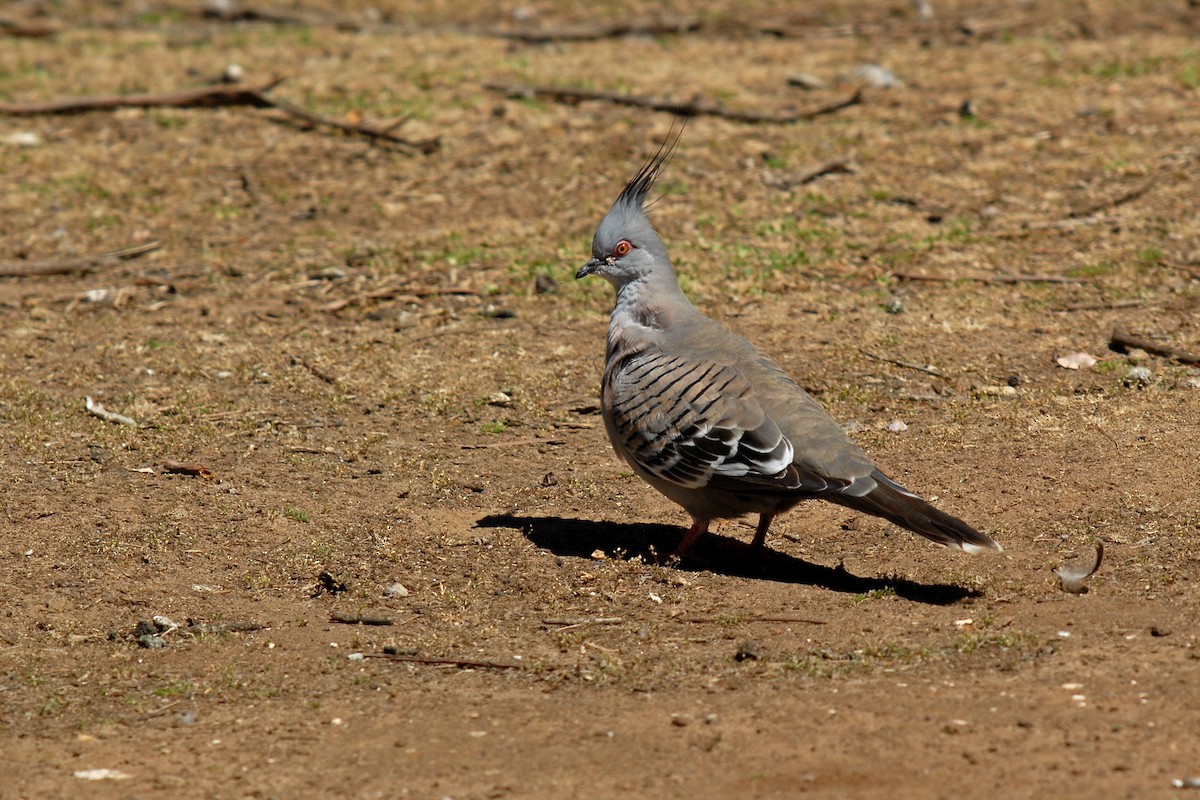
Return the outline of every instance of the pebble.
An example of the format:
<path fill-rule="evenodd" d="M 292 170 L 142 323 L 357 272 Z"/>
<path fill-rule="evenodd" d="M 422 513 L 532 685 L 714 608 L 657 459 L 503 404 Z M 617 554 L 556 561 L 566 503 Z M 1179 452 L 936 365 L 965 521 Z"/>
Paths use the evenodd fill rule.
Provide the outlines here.
<path fill-rule="evenodd" d="M 825 88 L 827 84 L 819 78 L 809 73 L 792 73 L 787 78 L 787 83 L 791 86 L 806 90 L 813 90 Z"/>
<path fill-rule="evenodd" d="M 161 637 L 155 634 L 145 634 L 137 637 L 137 641 L 140 646 L 147 649 L 160 649 L 166 646 L 165 640 Z"/>
<path fill-rule="evenodd" d="M 901 420 L 893 420 L 887 424 L 886 429 L 890 432 L 896 433 L 903 432 L 908 430 L 908 425 Z"/>
<path fill-rule="evenodd" d="M 852 77 L 860 79 L 873 88 L 886 89 L 899 88 L 904 86 L 904 82 L 888 69 L 878 64 L 865 64 L 852 71 Z"/>
<path fill-rule="evenodd" d="M 685 714 L 673 713 L 671 716 L 671 724 L 677 727 L 684 727 L 690 724 L 691 719 L 689 715 Z"/>
<path fill-rule="evenodd" d="M 401 582 L 394 582 L 385 587 L 383 593 L 385 597 L 406 597 L 409 595 L 409 591 Z"/>
<path fill-rule="evenodd" d="M 900 298 L 894 296 L 885 304 L 884 308 L 886 312 L 893 315 L 903 313 L 905 309 L 904 305 Z"/>
<path fill-rule="evenodd" d="M 2 141 L 6 144 L 19 147 L 36 147 L 44 143 L 42 139 L 37 133 L 26 131 L 17 131 L 4 136 Z"/>
<path fill-rule="evenodd" d="M 1134 366 L 1129 369 L 1125 376 L 1124 383 L 1127 387 L 1134 387 L 1141 388 L 1147 386 L 1153 382 L 1154 374 L 1150 369 L 1142 366 Z"/>

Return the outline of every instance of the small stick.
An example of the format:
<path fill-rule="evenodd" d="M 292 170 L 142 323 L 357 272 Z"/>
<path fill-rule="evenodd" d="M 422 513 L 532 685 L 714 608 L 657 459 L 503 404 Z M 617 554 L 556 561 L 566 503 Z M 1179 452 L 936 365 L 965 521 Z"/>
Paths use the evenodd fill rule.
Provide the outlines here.
<path fill-rule="evenodd" d="M 56 258 L 52 258 L 33 261 L 12 261 L 0 262 L 0 277 L 27 277 L 76 273 L 84 274 L 119 260 L 133 259 L 162 247 L 161 241 L 156 240 L 140 245 L 136 245 L 92 256 Z"/>
<path fill-rule="evenodd" d="M 395 624 L 393 619 L 389 617 L 374 616 L 335 612 L 329 617 L 332 623 L 372 626 L 390 626 Z"/>
<path fill-rule="evenodd" d="M 752 623 L 756 622 L 777 623 L 801 623 L 817 625 L 825 625 L 827 621 L 791 616 L 755 616 L 736 619 L 737 623 Z M 689 617 L 687 618 L 677 618 L 676 621 L 685 623 L 704 624 L 724 622 L 721 617 Z"/>
<path fill-rule="evenodd" d="M 102 405 L 96 402 L 88 395 L 85 399 L 85 407 L 88 412 L 101 419 L 110 422 L 137 427 L 137 422 L 131 418 L 118 413 L 109 411 Z"/>
<path fill-rule="evenodd" d="M 549 444 L 558 445 L 563 444 L 565 440 L 554 437 L 549 438 L 531 438 L 505 441 L 492 443 L 474 444 L 465 444 L 461 445 L 461 449 L 467 450 L 494 449 L 539 444 Z"/>
<path fill-rule="evenodd" d="M 436 138 L 416 141 L 405 140 L 393 132 L 395 125 L 380 129 L 364 123 L 353 123 L 327 118 L 296 106 L 287 101 L 266 96 L 268 92 L 284 80 L 276 78 L 257 88 L 223 86 L 219 85 L 171 92 L 83 97 L 28 103 L 0 103 L 0 114 L 21 115 L 68 114 L 132 107 L 139 108 L 162 107 L 187 108 L 202 108 L 240 106 L 276 109 L 291 117 L 312 125 L 327 127 L 363 136 L 369 139 L 386 141 L 405 150 L 429 154 L 439 149 L 440 140 Z"/>
<path fill-rule="evenodd" d="M 1094 310 L 1110 310 L 1127 308 L 1142 307 L 1146 305 L 1145 301 L 1133 300 L 1126 300 L 1122 301 L 1113 301 L 1089 303 L 1081 303 L 1069 304 L 1055 308 L 1054 310 L 1060 312 L 1068 312 Z"/>
<path fill-rule="evenodd" d="M 1091 282 L 1091 279 L 1065 276 L 1049 275 L 1010 275 L 978 276 L 974 275 L 954 276 L 930 275 L 900 271 L 893 271 L 892 276 L 898 279 L 919 282 L 944 282 L 969 281 L 990 284 L 1044 283 L 1063 284 L 1082 284 Z"/>
<path fill-rule="evenodd" d="M 922 372 L 934 376 L 941 377 L 942 373 L 934 367 L 915 364 L 885 357 L 874 354 L 865 350 L 860 350 L 861 353 L 871 359 Z"/>
<path fill-rule="evenodd" d="M 1141 337 L 1136 336 L 1119 327 L 1114 329 L 1111 338 L 1110 347 L 1118 352 L 1126 352 L 1132 348 L 1137 348 L 1153 354 L 1165 357 L 1184 364 L 1200 365 L 1200 355 L 1190 353 L 1166 345 L 1162 345 Z"/>
<path fill-rule="evenodd" d="M 163 472 L 169 474 L 179 474 L 200 477 L 209 481 L 216 481 L 217 477 L 215 473 L 210 469 L 200 464 L 167 460 L 162 465 Z"/>
<path fill-rule="evenodd" d="M 190 622 L 185 631 L 194 635 L 201 634 L 210 634 L 233 633 L 252 632 L 265 629 L 269 626 L 261 623 L 249 622 L 209 623 Z"/>
<path fill-rule="evenodd" d="M 539 85 L 525 85 L 488 82 L 484 84 L 484 88 L 502 93 L 513 98 L 543 96 L 566 102 L 594 100 L 670 113 L 685 117 L 712 116 L 754 124 L 788 124 L 811 119 L 836 112 L 861 103 L 863 99 L 861 90 L 856 91 L 851 97 L 813 110 L 783 114 L 737 111 L 699 100 L 685 101 L 672 101 L 650 97 L 591 90 Z"/>
<path fill-rule="evenodd" d="M 542 619 L 542 625 L 555 626 L 575 627 L 585 625 L 604 625 L 619 624 L 625 621 L 620 617 L 573 618 L 565 617 L 554 617 Z"/>
<path fill-rule="evenodd" d="M 794 177 L 771 176 L 763 181 L 768 185 L 783 190 L 810 183 L 823 176 L 836 173 L 851 174 L 855 171 L 849 158 L 842 158 L 828 161 Z"/>
<path fill-rule="evenodd" d="M 503 663 L 493 661 L 435 657 L 426 657 L 422 656 L 396 653 L 363 653 L 363 658 L 376 658 L 397 661 L 436 665 L 447 665 L 465 668 L 510 669 L 519 669 L 524 665 Z"/>
<path fill-rule="evenodd" d="M 555 41 L 589 41 L 635 35 L 642 36 L 670 35 L 692 32 L 700 28 L 701 22 L 698 17 L 686 17 L 677 20 L 617 22 L 608 24 L 590 25 L 579 25 L 550 28 L 515 30 L 502 30 L 496 29 L 485 31 L 488 36 L 515 40 L 533 44 Z"/>
<path fill-rule="evenodd" d="M 1096 212 L 1119 206 L 1137 199 L 1146 194 L 1157 183 L 1154 178 L 1117 196 L 1092 203 L 1069 212 L 1068 217 L 1075 218 L 1091 216 Z"/>
<path fill-rule="evenodd" d="M 257 88 L 218 85 L 163 93 L 144 93 L 121 95 L 103 95 L 60 99 L 40 102 L 22 103 L 0 103 L 0 114 L 19 115 L 72 114 L 96 110 L 110 110 L 120 108 L 174 107 L 178 108 L 239 106 L 270 107 L 274 104 L 263 94 L 282 82 L 282 78 L 277 78 Z"/>
<path fill-rule="evenodd" d="M 331 385 L 338 385 L 340 382 L 338 377 L 320 368 L 313 364 L 305 357 L 301 356 L 302 357 L 294 358 L 293 362 L 302 366 L 319 379 Z"/>
<path fill-rule="evenodd" d="M 369 300 L 387 300 L 405 296 L 420 299 L 437 296 L 476 296 L 480 293 L 475 289 L 463 288 L 428 288 L 406 289 L 399 287 L 385 287 L 352 297 L 335 300 L 320 306 L 321 310 L 328 312 L 338 311 L 351 305 L 362 303 Z"/>

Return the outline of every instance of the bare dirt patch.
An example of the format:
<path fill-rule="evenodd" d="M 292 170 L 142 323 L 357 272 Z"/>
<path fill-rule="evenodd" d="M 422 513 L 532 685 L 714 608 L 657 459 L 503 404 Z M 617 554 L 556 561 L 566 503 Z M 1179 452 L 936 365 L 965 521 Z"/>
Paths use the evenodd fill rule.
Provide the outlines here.
<path fill-rule="evenodd" d="M 0 116 L 0 259 L 8 266 L 162 243 L 137 259 L 96 261 L 85 273 L 0 278 L 0 411 L 4 556 L 0 571 L 0 797 L 102 796 L 733 797 L 1171 796 L 1197 772 L 1197 595 L 1200 372 L 1176 358 L 1108 348 L 1116 327 L 1184 353 L 1200 353 L 1197 189 L 1200 65 L 1194 8 L 1100 2 L 984 10 L 937 3 L 931 20 L 909 7 L 819 5 L 801 18 L 742 3 L 709 10 L 683 34 L 526 44 L 492 30 L 652 17 L 632 2 L 579 13 L 542 3 L 524 24 L 503 8 L 370 10 L 359 4 L 286 8 L 295 19 L 220 21 L 193 9 L 63 3 L 25 21 L 58 29 L 51 38 L 0 37 L 0 102 L 195 88 L 237 62 L 253 86 L 282 75 L 278 96 L 328 118 L 376 123 L 441 146 L 425 156 L 251 107 L 126 109 L 60 116 Z M 782 114 L 832 104 L 855 90 L 854 68 L 879 61 L 905 85 L 865 89 L 862 102 L 796 125 L 758 125 L 707 116 L 690 122 L 653 214 L 695 303 L 770 352 L 896 477 L 1003 543 L 999 557 L 957 557 L 875 520 L 816 503 L 777 521 L 764 563 L 746 562 L 747 523 L 724 523 L 685 564 L 659 563 L 685 530 L 685 515 L 632 477 L 606 444 L 596 402 L 610 289 L 570 279 L 613 196 L 671 126 L 670 115 L 601 103 L 506 97 L 484 83 L 556 84 Z M 1062 593 L 1050 567 L 1091 554 L 1097 540 L 1107 555 L 1087 594 Z M 134 421 L 130 426 L 88 413 L 85 396 Z M 1071 371 L 1055 359 L 1082 350 L 1100 361 Z M 806 92 L 786 82 L 798 71 L 829 84 Z"/>

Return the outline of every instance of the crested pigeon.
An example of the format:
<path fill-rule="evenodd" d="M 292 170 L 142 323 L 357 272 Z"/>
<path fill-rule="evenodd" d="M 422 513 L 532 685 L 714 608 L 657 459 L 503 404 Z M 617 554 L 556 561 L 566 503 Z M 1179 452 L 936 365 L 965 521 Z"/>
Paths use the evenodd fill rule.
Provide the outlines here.
<path fill-rule="evenodd" d="M 601 391 L 601 407 L 607 433 L 617 454 L 647 483 L 686 510 L 694 522 L 674 552 L 683 557 L 714 520 L 756 513 L 759 517 L 751 551 L 761 552 L 772 519 L 806 499 L 822 499 L 880 517 L 942 545 L 973 553 L 1003 550 L 999 544 L 962 521 L 937 509 L 886 476 L 809 394 L 797 385 L 773 360 L 696 309 L 681 290 L 664 243 L 647 218 L 644 201 L 678 145 L 679 134 L 669 138 L 626 185 L 593 235 L 591 259 L 576 272 L 577 279 L 596 274 L 615 287 Z"/>

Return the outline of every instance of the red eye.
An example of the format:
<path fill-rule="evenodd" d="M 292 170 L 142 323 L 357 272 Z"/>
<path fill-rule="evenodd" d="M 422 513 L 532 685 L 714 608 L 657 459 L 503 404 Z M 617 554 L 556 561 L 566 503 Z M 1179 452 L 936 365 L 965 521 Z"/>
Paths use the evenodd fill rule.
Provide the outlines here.
<path fill-rule="evenodd" d="M 633 245 L 628 240 L 622 240 L 614 246 L 612 251 L 613 255 L 619 257 L 625 256 L 627 254 L 633 249 Z"/>

